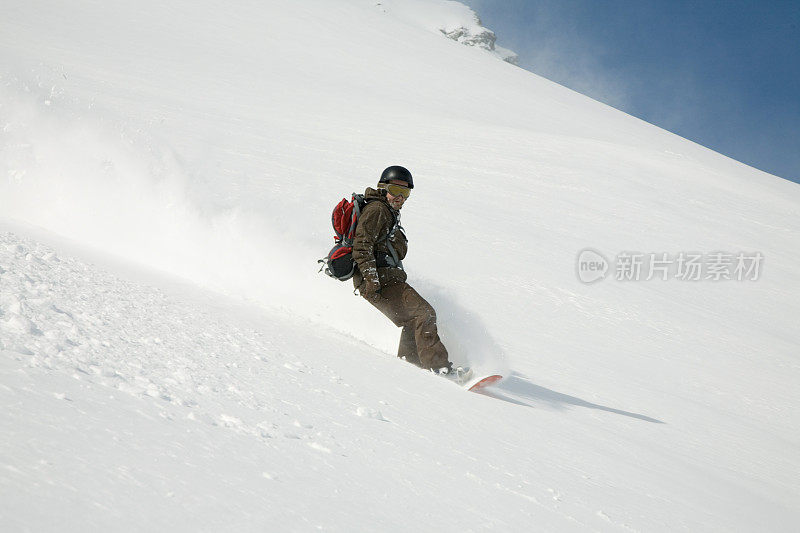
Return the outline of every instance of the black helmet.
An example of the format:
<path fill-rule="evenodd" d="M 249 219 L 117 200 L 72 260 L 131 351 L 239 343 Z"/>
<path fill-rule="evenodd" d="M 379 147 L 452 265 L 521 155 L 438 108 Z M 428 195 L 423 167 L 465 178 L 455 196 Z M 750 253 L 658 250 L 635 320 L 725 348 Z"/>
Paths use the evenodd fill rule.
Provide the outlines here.
<path fill-rule="evenodd" d="M 394 180 L 399 180 L 408 183 L 408 187 L 412 189 L 414 188 L 413 179 L 409 170 L 401 166 L 390 166 L 384 170 L 380 178 L 379 183 L 389 183 Z"/>

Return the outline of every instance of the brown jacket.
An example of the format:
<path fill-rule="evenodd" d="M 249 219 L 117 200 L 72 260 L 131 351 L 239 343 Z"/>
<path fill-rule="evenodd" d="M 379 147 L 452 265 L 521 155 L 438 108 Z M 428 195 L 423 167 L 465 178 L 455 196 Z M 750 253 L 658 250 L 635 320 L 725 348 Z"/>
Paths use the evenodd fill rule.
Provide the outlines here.
<path fill-rule="evenodd" d="M 384 287 L 407 281 L 407 275 L 401 268 L 386 266 L 378 266 L 376 258 L 386 255 L 391 256 L 387 243 L 387 237 L 394 227 L 399 215 L 391 208 L 386 199 L 386 191 L 367 188 L 364 195 L 368 203 L 364 207 L 358 219 L 352 253 L 356 268 L 353 279 L 354 285 L 362 295 L 372 295 Z M 399 225 L 389 240 L 400 260 L 405 258 L 407 250 L 407 239 Z"/>

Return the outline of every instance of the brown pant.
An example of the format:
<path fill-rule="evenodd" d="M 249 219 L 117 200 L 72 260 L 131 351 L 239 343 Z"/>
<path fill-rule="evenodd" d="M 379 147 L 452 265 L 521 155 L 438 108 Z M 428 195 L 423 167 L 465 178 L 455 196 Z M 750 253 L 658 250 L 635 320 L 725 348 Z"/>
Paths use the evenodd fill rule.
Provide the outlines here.
<path fill-rule="evenodd" d="M 425 369 L 437 369 L 449 365 L 448 353 L 439 337 L 436 322 L 436 313 L 432 306 L 409 285 L 403 282 L 394 284 L 384 287 L 381 291 L 379 300 L 367 300 L 390 319 L 397 326 L 403 328 L 401 335 L 397 356 Z"/>

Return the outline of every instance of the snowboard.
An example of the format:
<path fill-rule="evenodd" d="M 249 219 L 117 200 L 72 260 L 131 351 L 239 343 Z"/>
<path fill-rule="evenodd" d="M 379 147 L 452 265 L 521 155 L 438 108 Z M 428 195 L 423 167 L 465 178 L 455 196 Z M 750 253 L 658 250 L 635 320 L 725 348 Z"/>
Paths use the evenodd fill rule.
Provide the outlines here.
<path fill-rule="evenodd" d="M 480 375 L 473 377 L 463 384 L 463 387 L 472 392 L 480 392 L 487 387 L 501 380 L 503 376 L 495 374 L 490 375 Z"/>

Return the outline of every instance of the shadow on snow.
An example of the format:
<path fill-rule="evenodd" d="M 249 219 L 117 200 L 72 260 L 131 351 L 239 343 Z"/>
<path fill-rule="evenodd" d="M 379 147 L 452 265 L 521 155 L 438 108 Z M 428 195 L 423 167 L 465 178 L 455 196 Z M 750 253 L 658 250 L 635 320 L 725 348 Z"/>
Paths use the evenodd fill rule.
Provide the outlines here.
<path fill-rule="evenodd" d="M 538 403 L 545 403 L 556 409 L 564 409 L 568 406 L 576 406 L 604 411 L 653 423 L 663 424 L 665 422 L 644 415 L 613 408 L 589 402 L 576 397 L 557 392 L 532 383 L 527 377 L 513 371 L 510 377 L 495 387 L 489 388 L 480 393 L 484 395 L 508 402 L 533 408 Z"/>

